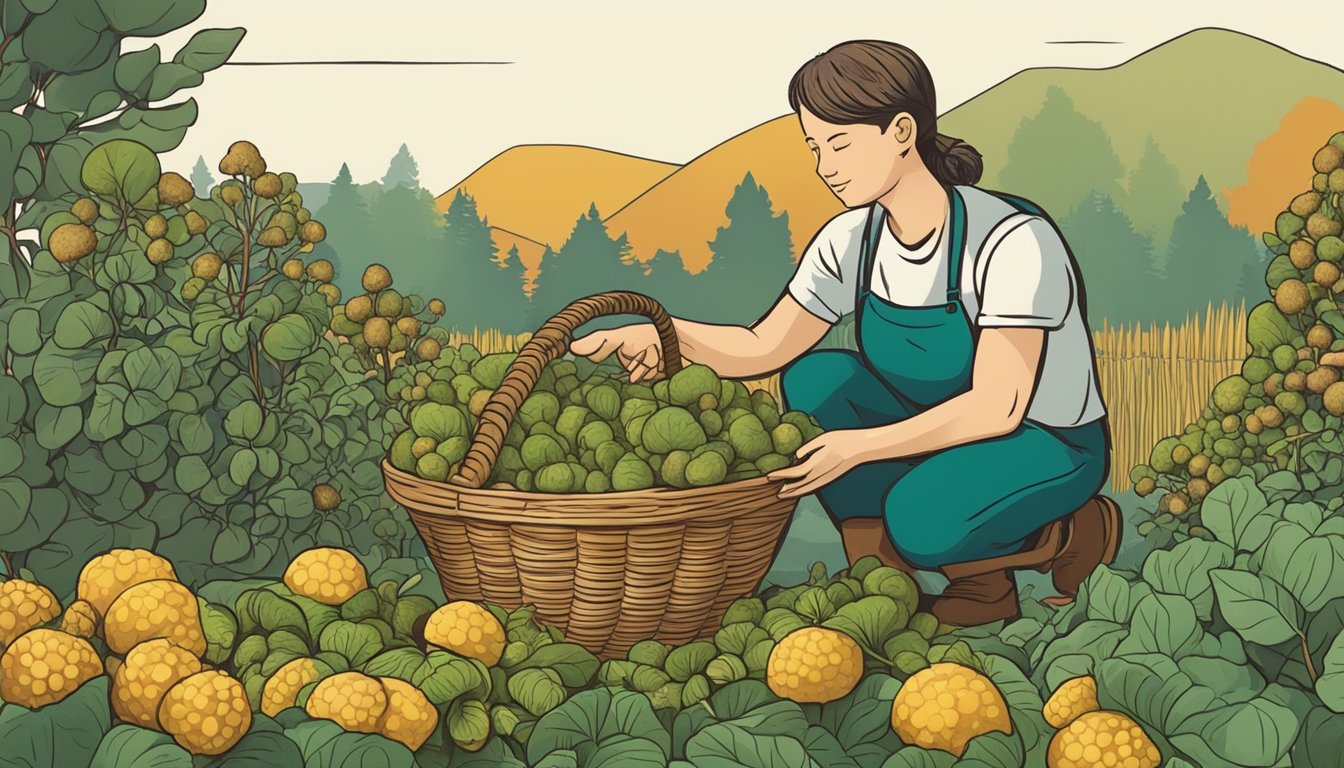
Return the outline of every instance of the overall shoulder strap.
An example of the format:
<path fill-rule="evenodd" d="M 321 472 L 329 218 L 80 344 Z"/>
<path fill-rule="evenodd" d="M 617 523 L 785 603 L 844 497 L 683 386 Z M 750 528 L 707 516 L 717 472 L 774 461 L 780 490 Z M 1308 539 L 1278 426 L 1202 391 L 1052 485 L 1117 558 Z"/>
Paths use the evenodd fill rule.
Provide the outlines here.
<path fill-rule="evenodd" d="M 885 212 L 876 201 L 869 206 L 868 213 L 862 233 L 856 285 L 856 294 L 855 309 L 859 308 L 859 303 L 869 288 L 872 269 L 871 264 L 874 259 L 881 232 L 881 228 L 885 226 Z"/>
<path fill-rule="evenodd" d="M 960 299 L 959 284 L 963 252 L 965 247 L 966 216 L 965 205 L 960 193 L 953 187 L 949 187 L 950 219 L 950 231 L 948 235 L 948 249 L 946 290 L 947 309 L 949 313 L 954 312 Z"/>
<path fill-rule="evenodd" d="M 1040 207 L 1028 200 L 1018 196 L 1003 192 L 991 190 L 984 190 L 1003 200 L 1015 208 L 1019 211 L 1039 216 L 1046 217 L 1046 215 Z"/>

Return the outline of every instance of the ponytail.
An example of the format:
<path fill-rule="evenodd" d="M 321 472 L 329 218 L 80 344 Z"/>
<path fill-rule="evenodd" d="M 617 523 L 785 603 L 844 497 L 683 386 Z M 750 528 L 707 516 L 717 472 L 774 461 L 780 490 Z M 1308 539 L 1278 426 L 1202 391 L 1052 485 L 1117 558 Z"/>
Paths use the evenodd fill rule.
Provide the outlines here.
<path fill-rule="evenodd" d="M 937 133 L 934 140 L 929 143 L 932 150 L 932 156 L 926 158 L 926 164 L 939 182 L 945 186 L 975 184 L 983 175 L 983 162 L 981 154 L 973 147 L 960 139 Z"/>

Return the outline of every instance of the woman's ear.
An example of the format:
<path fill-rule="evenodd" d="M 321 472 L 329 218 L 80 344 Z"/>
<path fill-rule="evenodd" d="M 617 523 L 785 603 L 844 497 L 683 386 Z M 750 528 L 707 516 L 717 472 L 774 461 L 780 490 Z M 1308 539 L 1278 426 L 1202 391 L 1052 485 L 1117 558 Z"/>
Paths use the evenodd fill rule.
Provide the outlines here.
<path fill-rule="evenodd" d="M 916 124 L 912 115 L 908 112 L 900 112 L 893 117 L 884 132 L 901 144 L 914 143 Z"/>

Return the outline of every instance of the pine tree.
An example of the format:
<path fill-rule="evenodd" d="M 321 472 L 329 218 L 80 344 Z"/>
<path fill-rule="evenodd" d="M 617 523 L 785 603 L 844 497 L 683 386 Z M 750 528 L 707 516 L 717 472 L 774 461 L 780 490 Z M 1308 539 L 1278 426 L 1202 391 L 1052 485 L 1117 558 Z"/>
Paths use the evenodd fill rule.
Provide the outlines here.
<path fill-rule="evenodd" d="M 472 257 L 481 256 L 496 262 L 503 260 L 498 254 L 489 231 L 489 224 L 480 216 L 475 199 L 459 188 L 443 217 L 442 238 L 446 248 L 455 256 L 464 253 L 470 253 Z"/>
<path fill-rule="evenodd" d="M 418 187 L 396 185 L 386 190 L 374 200 L 371 211 L 373 221 L 372 232 L 378 253 L 377 261 L 388 267 L 398 282 L 423 288 L 429 294 L 445 291 L 444 284 L 456 278 L 448 261 L 441 256 L 441 226 L 444 220 L 437 210 L 433 196 L 429 192 Z"/>
<path fill-rule="evenodd" d="M 403 186 L 416 189 L 420 187 L 418 176 L 418 164 L 410 153 L 407 145 L 403 143 L 396 154 L 391 160 L 387 171 L 382 180 L 383 189 L 390 189 L 397 186 Z"/>
<path fill-rule="evenodd" d="M 1123 168 L 1102 125 L 1078 112 L 1068 94 L 1059 86 L 1049 86 L 1042 109 L 1034 117 L 1023 120 L 1009 144 L 1006 163 L 999 175 L 999 188 L 1031 199 L 1058 219 L 1086 200 L 1094 188 L 1114 200 L 1123 198 L 1119 182 L 1123 175 Z"/>
<path fill-rule="evenodd" d="M 364 197 L 354 183 L 347 164 L 343 163 L 336 177 L 331 183 L 329 196 L 320 209 L 312 215 L 326 226 L 327 236 L 323 243 L 337 256 L 332 261 L 340 265 L 336 272 L 336 283 L 344 295 L 349 296 L 362 292 L 361 280 L 364 269 L 379 258 L 373 249 L 375 242 L 372 231 L 373 219 Z"/>
<path fill-rule="evenodd" d="M 198 197 L 209 198 L 209 190 L 214 186 L 215 181 L 203 157 L 199 155 L 191 175 L 191 180 L 195 193 Z"/>
<path fill-rule="evenodd" d="M 1177 213 L 1187 193 L 1180 181 L 1178 168 L 1166 158 L 1150 134 L 1147 140 L 1144 153 L 1129 179 L 1128 188 L 1123 205 L 1124 210 L 1133 221 L 1136 230 L 1149 236 L 1154 246 L 1155 262 L 1160 267 L 1166 264 L 1167 250 Z"/>
<path fill-rule="evenodd" d="M 579 217 L 571 234 L 558 252 L 544 255 L 528 317 L 529 329 L 533 329 L 576 299 L 597 293 L 615 290 L 636 290 L 642 292 L 646 286 L 643 265 L 629 263 L 630 246 L 624 233 L 614 240 L 609 234 L 594 202 L 587 213 Z M 624 323 L 605 318 L 587 327 L 608 327 Z"/>
<path fill-rule="evenodd" d="M 1164 280 L 1166 287 L 1160 306 L 1167 318 L 1173 322 L 1184 320 L 1187 313 L 1202 312 L 1211 301 L 1216 307 L 1223 303 L 1238 304 L 1241 298 L 1247 263 L 1260 261 L 1259 250 L 1255 241 L 1244 228 L 1231 226 L 1219 208 L 1204 177 L 1200 175 L 1174 224 Z"/>
<path fill-rule="evenodd" d="M 754 323 L 767 313 L 784 292 L 795 270 L 787 212 L 775 214 L 767 191 L 747 172 L 743 180 L 736 188 L 726 208 L 729 226 L 718 228 L 715 239 L 709 243 L 713 255 L 707 268 L 696 275 L 697 282 L 704 287 L 700 319 L 710 322 L 742 324 Z"/>
<path fill-rule="evenodd" d="M 1113 325 L 1154 320 L 1149 303 L 1135 298 L 1148 296 L 1158 288 L 1161 278 L 1154 265 L 1152 243 L 1146 235 L 1136 232 L 1128 217 L 1104 193 L 1094 192 L 1085 203 L 1076 208 L 1059 222 L 1060 229 L 1076 259 L 1086 297 L 1087 317 L 1090 328 L 1100 329 L 1104 319 Z"/>
<path fill-rule="evenodd" d="M 648 282 L 646 293 L 655 299 L 673 316 L 700 319 L 706 316 L 706 307 L 704 290 L 708 284 L 686 270 L 680 252 L 658 249 L 653 257 L 645 265 Z"/>
<path fill-rule="evenodd" d="M 474 198 L 459 189 L 445 213 L 438 257 L 446 266 L 447 279 L 435 288 L 443 297 L 448 307 L 443 324 L 469 332 L 473 327 L 495 329 L 507 334 L 523 331 L 524 296 L 521 276 L 522 268 L 516 245 L 505 254 L 500 254 L 494 243 L 487 221 L 479 215 Z"/>

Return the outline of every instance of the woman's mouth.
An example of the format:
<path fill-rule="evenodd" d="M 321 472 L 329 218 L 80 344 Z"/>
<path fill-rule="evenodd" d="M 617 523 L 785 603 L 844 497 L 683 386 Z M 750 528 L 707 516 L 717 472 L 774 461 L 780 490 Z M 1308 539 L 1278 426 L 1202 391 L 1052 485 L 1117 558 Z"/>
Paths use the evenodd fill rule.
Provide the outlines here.
<path fill-rule="evenodd" d="M 837 185 L 832 185 L 832 188 L 836 193 L 841 191 L 851 182 L 847 181 Z"/>

